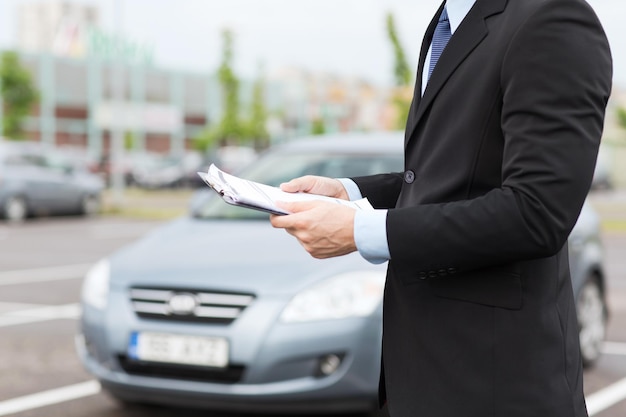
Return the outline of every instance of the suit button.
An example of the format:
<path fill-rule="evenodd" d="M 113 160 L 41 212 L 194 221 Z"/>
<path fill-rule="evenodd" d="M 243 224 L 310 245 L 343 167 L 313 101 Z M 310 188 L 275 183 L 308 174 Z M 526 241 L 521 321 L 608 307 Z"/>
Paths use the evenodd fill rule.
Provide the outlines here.
<path fill-rule="evenodd" d="M 411 170 L 407 170 L 404 175 L 404 179 L 406 183 L 410 184 L 414 182 L 415 178 L 415 173 Z"/>
<path fill-rule="evenodd" d="M 448 275 L 447 271 L 445 269 L 440 269 L 438 272 L 439 276 L 443 277 Z"/>
<path fill-rule="evenodd" d="M 429 271 L 429 277 L 432 278 L 436 278 L 438 275 L 437 271 Z"/>
<path fill-rule="evenodd" d="M 449 268 L 448 271 L 449 274 L 455 274 L 457 272 L 456 268 Z"/>
<path fill-rule="evenodd" d="M 427 276 L 426 272 L 422 271 L 419 274 L 419 278 L 423 280 L 427 278 Z"/>

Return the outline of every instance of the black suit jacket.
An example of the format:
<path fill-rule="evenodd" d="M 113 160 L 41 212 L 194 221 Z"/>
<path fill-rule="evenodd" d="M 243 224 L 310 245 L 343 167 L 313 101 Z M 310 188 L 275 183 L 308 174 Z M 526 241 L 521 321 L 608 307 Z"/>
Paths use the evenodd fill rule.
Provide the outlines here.
<path fill-rule="evenodd" d="M 586 417 L 577 322 L 569 272 L 566 240 L 577 219 L 591 181 L 603 126 L 604 113 L 611 87 L 612 67 L 607 39 L 592 9 L 582 0 L 478 0 L 445 48 L 422 98 L 420 81 L 426 54 L 437 19 L 432 22 L 423 41 L 414 99 L 406 127 L 405 172 L 353 179 L 376 208 L 391 208 L 387 217 L 387 237 L 391 255 L 384 300 L 383 373 L 381 400 L 387 399 L 391 417 Z"/>

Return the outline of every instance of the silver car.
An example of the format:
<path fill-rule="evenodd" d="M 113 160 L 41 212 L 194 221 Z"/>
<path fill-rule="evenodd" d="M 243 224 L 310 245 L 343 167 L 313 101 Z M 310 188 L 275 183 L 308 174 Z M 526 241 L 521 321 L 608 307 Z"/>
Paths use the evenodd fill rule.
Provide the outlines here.
<path fill-rule="evenodd" d="M 375 408 L 380 363 L 382 298 L 386 267 L 370 265 L 357 254 L 326 260 L 314 260 L 286 232 L 272 228 L 265 213 L 229 206 L 209 191 L 193 200 L 191 215 L 174 221 L 96 264 L 85 277 L 82 293 L 82 332 L 77 338 L 77 350 L 85 366 L 110 394 L 122 401 L 271 413 L 368 412 Z M 271 149 L 240 176 L 272 185 L 306 174 L 342 177 L 402 170 L 403 135 L 394 133 L 327 136 L 294 141 Z M 597 222 L 587 207 L 572 241 L 572 262 L 576 291 L 584 293 L 581 305 L 588 310 L 581 333 L 585 335 L 591 361 L 597 354 L 605 323 L 604 290 Z"/>
<path fill-rule="evenodd" d="M 67 155 L 58 150 L 50 149 L 38 143 L 0 140 L 0 215 L 10 222 L 19 222 L 32 215 L 67 214 L 79 214 L 90 215 L 99 211 L 101 194 L 104 187 L 103 181 L 97 176 L 80 167 Z"/>

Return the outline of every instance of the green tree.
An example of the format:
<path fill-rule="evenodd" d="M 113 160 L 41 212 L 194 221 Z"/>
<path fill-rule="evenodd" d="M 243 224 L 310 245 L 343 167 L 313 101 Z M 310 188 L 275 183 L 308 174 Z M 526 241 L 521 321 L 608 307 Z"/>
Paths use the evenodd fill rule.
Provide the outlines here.
<path fill-rule="evenodd" d="M 247 121 L 246 138 L 254 141 L 257 148 L 265 148 L 269 146 L 269 134 L 267 130 L 267 125 L 268 113 L 265 101 L 265 83 L 262 70 L 253 87 L 251 107 L 249 120 Z"/>
<path fill-rule="evenodd" d="M 619 124 L 621 128 L 626 129 L 626 108 L 622 107 L 619 107 L 617 110 L 617 119 Z"/>
<path fill-rule="evenodd" d="M 311 130 L 311 134 L 314 135 L 324 135 L 326 132 L 326 127 L 323 118 L 315 118 L 312 122 Z"/>
<path fill-rule="evenodd" d="M 387 15 L 387 33 L 393 49 L 394 57 L 394 76 L 395 86 L 391 100 L 396 110 L 396 120 L 395 127 L 399 129 L 404 129 L 407 120 L 412 98 L 412 91 L 411 87 L 412 79 L 412 73 L 398 35 L 393 14 L 390 11 Z"/>
<path fill-rule="evenodd" d="M 396 86 L 403 86 L 411 84 L 412 74 L 405 55 L 404 50 L 397 33 L 394 16 L 390 11 L 387 15 L 387 28 L 388 36 L 393 48 L 394 56 L 394 78 Z"/>
<path fill-rule="evenodd" d="M 240 118 L 240 111 L 239 92 L 240 82 L 233 69 L 233 57 L 234 53 L 233 49 L 234 34 L 227 29 L 222 32 L 222 59 L 221 64 L 218 70 L 218 76 L 222 98 L 222 107 L 223 111 L 221 120 L 216 125 L 204 130 L 194 142 L 197 149 L 205 151 L 217 145 L 223 145 L 231 143 L 239 143 L 245 135 L 245 127 Z"/>
<path fill-rule="evenodd" d="M 3 104 L 2 121 L 1 132 L 3 136 L 12 139 L 22 139 L 24 135 L 22 124 L 24 119 L 30 112 L 33 105 L 37 103 L 39 95 L 33 83 L 31 75 L 21 64 L 17 53 L 13 52 L 4 52 L 0 59 L 0 66 L 1 92 Z"/>
<path fill-rule="evenodd" d="M 233 44 L 234 34 L 229 30 L 224 30 L 222 34 L 223 40 L 223 53 L 222 62 L 218 72 L 218 75 L 222 90 L 224 109 L 223 117 L 220 123 L 220 135 L 222 140 L 227 141 L 233 140 L 238 141 L 243 132 L 239 111 L 240 107 L 239 98 L 239 91 L 240 83 L 233 69 Z"/>
<path fill-rule="evenodd" d="M 132 134 L 134 133 L 129 131 L 124 133 L 124 149 L 127 151 L 131 151 L 135 150 L 137 144 L 135 143 L 137 142 L 135 134 Z"/>

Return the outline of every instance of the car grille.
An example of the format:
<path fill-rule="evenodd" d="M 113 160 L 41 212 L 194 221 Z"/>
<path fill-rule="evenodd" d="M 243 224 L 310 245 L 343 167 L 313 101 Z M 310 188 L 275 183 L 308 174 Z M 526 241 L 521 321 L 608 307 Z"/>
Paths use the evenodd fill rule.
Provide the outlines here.
<path fill-rule="evenodd" d="M 217 323 L 227 324 L 233 322 L 253 301 L 255 297 L 250 294 L 226 293 L 189 290 L 142 288 L 133 288 L 129 291 L 133 310 L 139 317 L 164 320 L 188 322 Z"/>
<path fill-rule="evenodd" d="M 184 380 L 231 384 L 239 382 L 241 379 L 245 370 L 245 366 L 235 365 L 231 365 L 224 369 L 206 368 L 195 366 L 179 365 L 161 364 L 131 360 L 125 355 L 118 355 L 117 359 L 120 365 L 125 372 L 131 375 Z"/>

